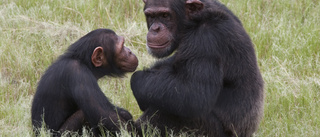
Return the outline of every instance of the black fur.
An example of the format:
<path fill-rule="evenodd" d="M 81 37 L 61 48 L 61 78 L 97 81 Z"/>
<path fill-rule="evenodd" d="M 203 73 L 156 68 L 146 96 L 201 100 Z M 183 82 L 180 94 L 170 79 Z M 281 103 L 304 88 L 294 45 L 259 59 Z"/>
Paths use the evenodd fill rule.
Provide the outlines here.
<path fill-rule="evenodd" d="M 170 9 L 179 17 L 178 22 L 180 27 L 175 38 L 178 44 L 175 54 L 167 58 L 157 62 L 151 67 L 142 71 L 135 72 L 131 79 L 131 87 L 141 110 L 144 112 L 137 122 L 138 126 L 142 122 L 150 121 L 151 124 L 158 127 L 163 133 L 167 128 L 172 129 L 176 132 L 183 131 L 196 131 L 196 133 L 209 136 L 222 137 L 226 136 L 235 137 L 249 137 L 257 130 L 260 120 L 263 114 L 264 94 L 263 89 L 263 80 L 258 67 L 253 45 L 250 38 L 244 29 L 239 19 L 229 10 L 223 5 L 217 1 L 201 0 L 204 5 L 204 9 L 197 13 L 186 16 L 184 8 L 185 0 L 172 0 Z"/>

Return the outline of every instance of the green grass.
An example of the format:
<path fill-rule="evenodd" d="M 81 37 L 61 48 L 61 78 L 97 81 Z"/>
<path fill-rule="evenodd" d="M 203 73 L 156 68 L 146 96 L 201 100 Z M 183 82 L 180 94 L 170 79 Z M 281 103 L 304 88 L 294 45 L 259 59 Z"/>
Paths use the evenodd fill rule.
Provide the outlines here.
<path fill-rule="evenodd" d="M 31 102 L 38 82 L 45 69 L 74 42 L 79 38 L 93 29 L 102 28 L 110 28 L 126 38 L 126 44 L 139 58 L 139 70 L 151 64 L 154 60 L 145 50 L 145 40 L 147 29 L 144 16 L 142 11 L 143 5 L 142 0 L 94 0 L 90 1 L 80 0 L 0 0 L 0 136 L 33 136 L 30 116 Z M 264 117 L 255 136 L 268 137 L 276 136 L 281 137 L 318 137 L 320 133 L 320 25 L 320 0 L 244 0 L 240 1 L 228 0 L 220 0 L 227 6 L 241 19 L 247 31 L 250 35 L 255 45 L 259 65 L 265 81 L 265 105 Z M 104 78 L 98 82 L 106 96 L 111 99 L 113 103 L 129 110 L 136 120 L 141 113 L 132 94 L 129 83 L 131 73 L 124 78 L 116 79 Z M 46 131 L 43 131 L 43 136 L 47 136 Z"/>

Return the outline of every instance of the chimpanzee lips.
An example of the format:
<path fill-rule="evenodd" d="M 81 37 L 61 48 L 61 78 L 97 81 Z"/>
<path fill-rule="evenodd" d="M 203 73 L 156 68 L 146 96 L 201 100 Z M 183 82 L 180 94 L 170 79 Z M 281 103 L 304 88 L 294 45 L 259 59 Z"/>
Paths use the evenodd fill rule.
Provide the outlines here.
<path fill-rule="evenodd" d="M 152 48 L 153 49 L 160 49 L 165 48 L 169 45 L 170 41 L 167 41 L 162 44 L 153 43 L 147 42 L 148 47 Z"/>

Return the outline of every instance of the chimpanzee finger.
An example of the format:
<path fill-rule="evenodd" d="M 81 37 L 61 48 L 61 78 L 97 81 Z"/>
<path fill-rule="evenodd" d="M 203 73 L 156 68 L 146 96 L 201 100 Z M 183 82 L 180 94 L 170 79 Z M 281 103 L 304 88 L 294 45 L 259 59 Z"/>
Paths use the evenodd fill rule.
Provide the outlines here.
<path fill-rule="evenodd" d="M 124 119 L 126 121 L 132 120 L 133 118 L 131 114 L 126 110 L 122 108 L 118 107 L 115 107 L 116 111 L 120 117 Z"/>

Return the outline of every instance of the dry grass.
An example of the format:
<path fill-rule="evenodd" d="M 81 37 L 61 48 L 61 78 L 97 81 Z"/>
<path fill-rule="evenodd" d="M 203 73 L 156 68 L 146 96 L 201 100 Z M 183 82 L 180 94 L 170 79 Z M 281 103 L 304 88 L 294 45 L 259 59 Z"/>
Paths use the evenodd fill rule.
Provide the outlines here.
<path fill-rule="evenodd" d="M 69 45 L 88 32 L 97 28 L 110 28 L 126 38 L 126 44 L 138 56 L 140 63 L 138 69 L 148 66 L 155 60 L 146 52 L 144 44 L 147 30 L 142 10 L 143 2 L 139 0 L 124 0 L 120 1 L 100 0 L 87 1 L 83 0 L 45 0 L 41 1 L 33 0 L 0 0 L 0 136 L 33 136 L 31 127 L 30 112 L 32 98 L 39 79 L 45 70 Z M 315 137 L 320 135 L 320 32 L 320 0 L 284 0 L 280 1 L 262 0 L 245 0 L 239 1 L 221 0 L 240 18 L 255 44 L 260 68 L 264 78 L 266 86 L 265 112 L 263 120 L 255 136 L 289 136 L 302 136 Z M 99 81 L 100 86 L 113 103 L 127 109 L 137 118 L 141 113 L 129 87 L 130 73 L 126 78 L 112 79 L 106 78 Z M 43 131 L 43 136 L 47 136 L 46 131 Z M 122 136 L 130 136 L 124 132 Z"/>

